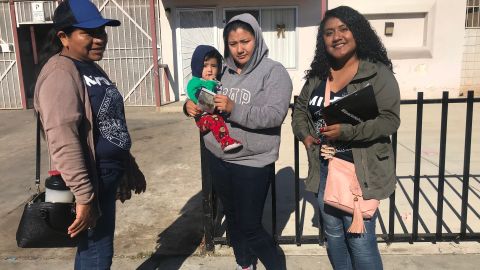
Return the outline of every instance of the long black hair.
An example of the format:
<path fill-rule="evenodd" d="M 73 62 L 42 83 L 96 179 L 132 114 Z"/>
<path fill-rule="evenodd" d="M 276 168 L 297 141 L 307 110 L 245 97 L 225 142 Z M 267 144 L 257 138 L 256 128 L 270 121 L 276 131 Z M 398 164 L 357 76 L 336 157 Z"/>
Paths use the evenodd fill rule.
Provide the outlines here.
<path fill-rule="evenodd" d="M 54 55 L 59 53 L 63 48 L 63 46 L 60 40 L 57 35 L 58 31 L 54 28 L 52 28 L 47 34 L 46 38 L 46 42 L 43 45 L 40 50 L 39 57 L 39 68 L 41 69 L 43 66 L 48 60 L 50 58 Z M 69 37 L 75 29 L 76 28 L 70 27 L 68 28 L 60 30 L 64 32 Z"/>
<path fill-rule="evenodd" d="M 352 33 L 356 43 L 356 54 L 359 59 L 368 60 L 375 62 L 380 62 L 384 64 L 392 71 L 392 64 L 390 59 L 388 58 L 386 49 L 366 18 L 353 8 L 346 6 L 339 6 L 339 7 L 326 11 L 325 16 L 322 20 L 318 29 L 315 54 L 315 55 L 308 71 L 307 69 L 305 78 L 308 79 L 316 76 L 324 80 L 330 76 L 331 61 L 333 60 L 327 52 L 323 38 L 325 25 L 326 21 L 332 18 L 336 18 L 343 22 L 349 29 Z"/>

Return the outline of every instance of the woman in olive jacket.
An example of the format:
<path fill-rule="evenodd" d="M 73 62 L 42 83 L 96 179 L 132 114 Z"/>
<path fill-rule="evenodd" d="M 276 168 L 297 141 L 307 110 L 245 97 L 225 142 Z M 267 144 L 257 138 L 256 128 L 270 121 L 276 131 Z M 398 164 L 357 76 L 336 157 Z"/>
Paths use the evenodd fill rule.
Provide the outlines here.
<path fill-rule="evenodd" d="M 352 221 L 351 215 L 334 208 L 323 205 L 323 198 L 329 163 L 321 157 L 320 148 L 327 141 L 336 148 L 335 157 L 354 163 L 355 171 L 365 199 L 386 199 L 394 192 L 396 180 L 393 150 L 391 144 L 390 135 L 396 132 L 400 124 L 400 97 L 398 85 L 392 71 L 392 65 L 387 56 L 385 48 L 365 18 L 356 11 L 348 7 L 343 6 L 327 11 L 319 27 L 315 56 L 310 68 L 307 72 L 306 82 L 296 102 L 292 124 L 294 134 L 306 147 L 309 165 L 308 176 L 306 180 L 306 190 L 317 193 L 327 241 L 327 250 L 330 261 L 335 269 L 383 269 L 375 235 L 375 225 L 377 214 L 365 222 L 367 232 L 361 235 L 352 235 L 346 232 Z M 326 84 L 326 80 L 330 80 L 331 92 L 331 100 L 335 100 L 360 89 L 369 83 L 373 86 L 379 114 L 376 118 L 354 125 L 344 123 L 327 126 L 321 115 Z"/>

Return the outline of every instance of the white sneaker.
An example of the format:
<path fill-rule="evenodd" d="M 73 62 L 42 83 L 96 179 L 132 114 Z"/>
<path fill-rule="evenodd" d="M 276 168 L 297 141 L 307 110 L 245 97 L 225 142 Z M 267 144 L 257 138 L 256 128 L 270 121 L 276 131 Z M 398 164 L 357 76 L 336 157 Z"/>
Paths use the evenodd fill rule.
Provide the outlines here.
<path fill-rule="evenodd" d="M 250 265 L 250 266 L 246 268 L 242 268 L 242 266 L 238 265 L 237 266 L 236 270 L 254 270 L 253 265 Z"/>
<path fill-rule="evenodd" d="M 225 147 L 223 151 L 226 152 L 228 152 L 238 148 L 242 146 L 242 144 L 238 143 L 235 143 L 231 144 Z"/>

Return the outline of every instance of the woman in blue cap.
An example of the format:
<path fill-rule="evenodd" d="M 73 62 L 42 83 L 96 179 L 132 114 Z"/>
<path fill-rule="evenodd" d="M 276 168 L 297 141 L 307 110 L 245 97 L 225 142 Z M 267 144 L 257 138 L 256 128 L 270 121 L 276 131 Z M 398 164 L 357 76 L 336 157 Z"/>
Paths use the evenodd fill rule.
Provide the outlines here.
<path fill-rule="evenodd" d="M 123 99 L 115 85 L 106 74 L 95 62 L 102 59 L 108 41 L 105 26 L 120 26 L 120 21 L 103 18 L 94 4 L 88 0 L 66 0 L 61 2 L 55 11 L 53 20 L 52 41 L 43 52 L 42 68 L 36 83 L 34 106 L 41 120 L 51 160 L 51 169 L 60 171 L 62 177 L 75 196 L 76 208 L 76 219 L 66 232 L 72 237 L 77 237 L 79 241 L 75 262 L 75 269 L 110 269 L 113 255 L 113 242 L 115 226 L 115 202 L 118 197 L 122 201 L 130 198 L 132 189 L 136 194 L 145 191 L 146 185 L 145 179 L 130 152 L 131 142 L 125 119 Z"/>

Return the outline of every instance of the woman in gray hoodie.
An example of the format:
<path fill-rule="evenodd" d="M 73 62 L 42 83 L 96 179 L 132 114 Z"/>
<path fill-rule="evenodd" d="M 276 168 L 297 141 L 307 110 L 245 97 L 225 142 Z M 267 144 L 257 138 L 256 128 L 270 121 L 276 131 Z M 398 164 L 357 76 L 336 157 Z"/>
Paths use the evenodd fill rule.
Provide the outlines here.
<path fill-rule="evenodd" d="M 285 68 L 279 63 L 268 58 L 268 49 L 263 39 L 262 33 L 257 21 L 249 14 L 242 14 L 232 18 L 226 26 L 223 35 L 224 39 L 226 68 L 222 76 L 222 93 L 215 96 L 216 109 L 224 114 L 231 136 L 242 142 L 243 148 L 236 152 L 228 153 L 222 151 L 212 134 L 208 133 L 204 137 L 205 144 L 210 153 L 208 160 L 213 179 L 215 191 L 223 205 L 231 242 L 239 269 L 252 269 L 257 257 L 268 270 L 284 268 L 272 238 L 265 230 L 261 223 L 264 205 L 270 183 L 270 177 L 274 172 L 274 163 L 278 158 L 281 126 L 287 113 L 292 91 L 291 79 Z M 192 102 L 186 101 L 186 113 L 192 117 L 201 112 Z"/>

